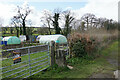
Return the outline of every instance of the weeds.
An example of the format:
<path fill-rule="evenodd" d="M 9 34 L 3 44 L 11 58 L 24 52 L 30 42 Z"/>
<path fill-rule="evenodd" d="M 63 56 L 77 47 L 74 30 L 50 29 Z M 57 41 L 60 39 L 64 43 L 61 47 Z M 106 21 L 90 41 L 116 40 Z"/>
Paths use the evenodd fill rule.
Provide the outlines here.
<path fill-rule="evenodd" d="M 59 67 L 57 66 L 59 65 L 55 64 L 54 65 L 48 68 L 47 71 L 51 71 L 53 73 L 60 73 L 60 72 L 69 70 L 69 68 L 67 66 L 63 67 Z"/>

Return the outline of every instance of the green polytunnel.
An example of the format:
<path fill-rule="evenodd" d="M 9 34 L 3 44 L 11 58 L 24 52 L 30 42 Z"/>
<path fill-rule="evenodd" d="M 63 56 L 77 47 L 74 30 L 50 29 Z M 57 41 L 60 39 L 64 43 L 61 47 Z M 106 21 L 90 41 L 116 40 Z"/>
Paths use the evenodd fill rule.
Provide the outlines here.
<path fill-rule="evenodd" d="M 51 41 L 55 41 L 57 43 L 62 44 L 66 44 L 67 42 L 67 40 L 65 36 L 61 35 L 43 35 L 45 36 L 41 36 L 41 38 L 39 40 L 40 43 L 47 44 L 51 42 Z"/>
<path fill-rule="evenodd" d="M 7 41 L 7 44 L 20 44 L 21 42 L 19 38 L 15 36 L 8 36 L 10 37 L 5 37 L 1 40 L 3 41 Z"/>

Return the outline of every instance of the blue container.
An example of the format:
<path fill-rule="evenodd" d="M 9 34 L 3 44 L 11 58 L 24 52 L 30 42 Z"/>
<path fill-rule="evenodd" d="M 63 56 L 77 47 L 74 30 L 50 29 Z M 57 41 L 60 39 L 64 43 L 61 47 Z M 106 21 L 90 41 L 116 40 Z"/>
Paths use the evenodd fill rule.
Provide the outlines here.
<path fill-rule="evenodd" d="M 7 45 L 7 41 L 4 41 L 4 44 Z"/>
<path fill-rule="evenodd" d="M 1 43 L 2 46 L 4 44 L 2 40 Z"/>
<path fill-rule="evenodd" d="M 36 39 L 38 36 L 35 36 Z"/>

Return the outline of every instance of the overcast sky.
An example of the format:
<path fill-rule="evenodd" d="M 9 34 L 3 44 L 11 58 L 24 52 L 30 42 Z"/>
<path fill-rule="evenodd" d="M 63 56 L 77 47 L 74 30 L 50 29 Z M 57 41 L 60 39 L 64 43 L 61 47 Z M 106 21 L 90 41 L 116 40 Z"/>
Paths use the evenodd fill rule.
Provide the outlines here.
<path fill-rule="evenodd" d="M 40 21 L 40 17 L 43 15 L 42 12 L 44 10 L 48 10 L 52 11 L 56 8 L 62 8 L 60 9 L 65 10 L 69 9 L 73 12 L 75 13 L 77 19 L 80 19 L 81 16 L 86 13 L 92 13 L 96 15 L 98 17 L 105 17 L 109 19 L 112 19 L 118 21 L 118 1 L 120 1 L 120 0 L 71 0 L 67 1 L 63 0 L 0 0 L 0 18 L 2 18 L 3 25 L 6 26 L 10 24 L 10 20 L 12 17 L 12 16 L 16 15 L 16 9 L 15 11 L 17 5 L 21 6 L 22 5 L 28 4 L 33 11 L 32 14 L 31 13 L 27 19 L 31 19 L 34 26 L 39 26 L 41 25 Z"/>

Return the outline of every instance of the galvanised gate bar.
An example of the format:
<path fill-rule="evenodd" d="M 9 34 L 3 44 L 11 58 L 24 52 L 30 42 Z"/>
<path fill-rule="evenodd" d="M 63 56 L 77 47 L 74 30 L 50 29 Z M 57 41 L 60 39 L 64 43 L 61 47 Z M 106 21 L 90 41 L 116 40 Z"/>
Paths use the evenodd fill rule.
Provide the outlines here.
<path fill-rule="evenodd" d="M 0 68 L 0 70 L 2 70 L 1 76 L 0 77 L 2 77 L 2 79 L 9 78 L 13 79 L 18 78 L 26 78 L 39 72 L 46 69 L 50 66 L 49 48 L 49 45 L 39 45 L 37 46 L 25 47 L 21 48 L 11 49 L 3 50 L 2 53 L 3 54 L 2 59 L 2 68 Z M 15 63 L 14 65 L 14 57 L 12 52 L 18 50 L 21 52 L 21 62 Z"/>

